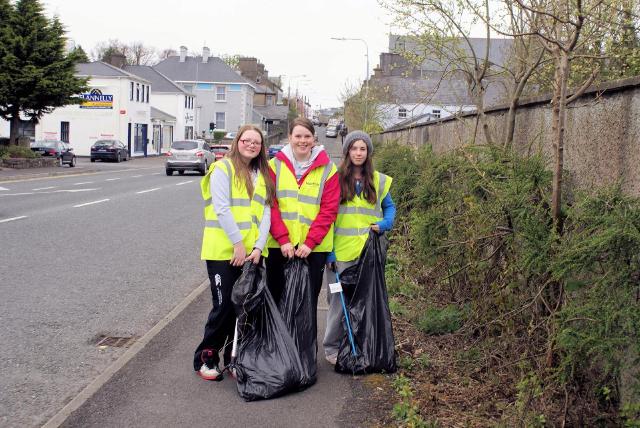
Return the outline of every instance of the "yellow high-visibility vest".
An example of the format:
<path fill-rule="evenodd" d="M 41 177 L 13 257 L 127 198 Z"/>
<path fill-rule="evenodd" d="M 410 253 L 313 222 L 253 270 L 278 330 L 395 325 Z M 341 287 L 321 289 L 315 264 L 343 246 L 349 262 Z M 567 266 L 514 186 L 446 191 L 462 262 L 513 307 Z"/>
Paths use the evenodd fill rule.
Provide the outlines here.
<path fill-rule="evenodd" d="M 325 184 L 337 171 L 335 164 L 330 162 L 321 168 L 315 168 L 309 172 L 299 189 L 295 175 L 280 159 L 274 158 L 269 163 L 276 176 L 276 194 L 282 219 L 288 230 L 290 243 L 295 246 L 304 243 L 312 223 L 320 211 L 320 204 Z M 333 224 L 329 230 L 322 242 L 313 249 L 314 252 L 331 252 L 333 245 Z M 270 234 L 266 246 L 272 248 L 280 248 L 279 244 Z"/>
<path fill-rule="evenodd" d="M 353 199 L 340 205 L 335 224 L 334 247 L 335 256 L 337 261 L 344 262 L 355 260 L 359 257 L 366 242 L 371 225 L 383 219 L 383 214 L 381 203 L 388 193 L 393 179 L 375 170 L 373 179 L 377 197 L 375 204 L 370 203 L 360 195 L 355 195 Z"/>
<path fill-rule="evenodd" d="M 254 196 L 250 198 L 245 185 L 236 181 L 234 165 L 229 159 L 224 159 L 211 165 L 207 173 L 201 181 L 201 188 L 202 196 L 205 202 L 204 214 L 205 220 L 201 254 L 201 260 L 230 260 L 233 255 L 233 244 L 218 222 L 210 190 L 210 176 L 216 168 L 220 168 L 229 178 L 230 210 L 242 236 L 247 255 L 252 251 L 259 234 L 259 227 L 265 207 L 266 199 L 266 187 L 264 179 L 259 172 L 254 189 Z M 262 253 L 265 257 L 267 253 L 266 246 Z"/>

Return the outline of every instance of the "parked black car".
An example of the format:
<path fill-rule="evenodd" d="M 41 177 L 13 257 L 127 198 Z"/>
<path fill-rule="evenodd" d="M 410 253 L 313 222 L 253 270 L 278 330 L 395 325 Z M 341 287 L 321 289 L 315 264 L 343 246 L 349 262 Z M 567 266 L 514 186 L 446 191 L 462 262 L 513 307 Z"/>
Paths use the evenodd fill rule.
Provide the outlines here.
<path fill-rule="evenodd" d="M 31 143 L 30 146 L 31 150 L 39 154 L 44 157 L 55 157 L 58 161 L 58 165 L 62 166 L 67 163 L 71 167 L 75 167 L 76 163 L 76 156 L 73 152 L 73 148 L 68 143 L 55 140 L 46 140 L 42 141 L 36 141 Z"/>
<path fill-rule="evenodd" d="M 123 143 L 118 140 L 97 140 L 91 147 L 90 161 L 93 162 L 98 159 L 103 160 L 112 160 L 118 162 L 130 160 L 130 157 L 127 148 Z"/>

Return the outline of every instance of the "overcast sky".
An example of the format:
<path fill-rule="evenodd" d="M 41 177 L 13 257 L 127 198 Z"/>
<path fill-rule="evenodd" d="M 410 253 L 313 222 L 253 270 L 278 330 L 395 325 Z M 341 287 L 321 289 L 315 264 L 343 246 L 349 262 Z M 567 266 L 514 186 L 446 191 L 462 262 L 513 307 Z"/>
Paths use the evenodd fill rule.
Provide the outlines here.
<path fill-rule="evenodd" d="M 366 74 L 365 44 L 360 41 L 333 41 L 330 37 L 348 37 L 365 39 L 369 49 L 370 74 L 379 61 L 379 53 L 387 51 L 391 19 L 375 0 L 258 0 L 254 1 L 246 0 L 112 0 L 108 1 L 82 0 L 43 0 L 49 15 L 57 14 L 68 31 L 68 36 L 90 53 L 98 42 L 117 39 L 123 42 L 139 41 L 157 48 L 178 48 L 182 44 L 192 51 L 201 52 L 203 46 L 208 46 L 213 54 L 236 54 L 255 57 L 264 64 L 270 76 L 285 75 L 307 75 L 291 79 L 291 92 L 295 92 L 295 87 L 308 96 L 312 108 L 340 106 L 345 84 L 360 85 Z M 282 88 L 287 93 L 287 77 Z"/>

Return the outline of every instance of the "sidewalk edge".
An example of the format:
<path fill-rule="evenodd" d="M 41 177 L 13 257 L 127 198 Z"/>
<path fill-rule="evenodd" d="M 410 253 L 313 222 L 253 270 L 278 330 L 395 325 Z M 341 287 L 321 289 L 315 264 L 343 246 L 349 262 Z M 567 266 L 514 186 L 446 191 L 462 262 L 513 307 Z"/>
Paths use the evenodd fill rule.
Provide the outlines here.
<path fill-rule="evenodd" d="M 75 411 L 79 408 L 86 402 L 123 367 L 141 351 L 156 336 L 172 321 L 205 291 L 209 288 L 209 280 L 206 279 L 163 318 L 128 349 L 103 372 L 91 382 L 76 396 L 41 427 L 44 428 L 57 428 Z"/>

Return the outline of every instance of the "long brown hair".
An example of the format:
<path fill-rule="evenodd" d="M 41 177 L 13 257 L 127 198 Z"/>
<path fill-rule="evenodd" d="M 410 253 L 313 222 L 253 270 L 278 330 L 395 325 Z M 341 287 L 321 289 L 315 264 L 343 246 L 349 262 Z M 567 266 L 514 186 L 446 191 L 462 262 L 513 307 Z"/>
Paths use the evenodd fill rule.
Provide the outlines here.
<path fill-rule="evenodd" d="M 353 200 L 356 195 L 356 180 L 354 174 L 354 166 L 350 159 L 349 152 L 354 142 L 362 140 L 356 140 L 349 145 L 338 170 L 341 193 L 340 204 Z M 371 204 L 376 204 L 377 196 L 374 184 L 374 169 L 372 161 L 372 154 L 367 149 L 367 157 L 362 167 L 362 191 L 361 196 Z"/>
<path fill-rule="evenodd" d="M 269 172 L 269 167 L 267 154 L 262 131 L 257 126 L 249 124 L 240 128 L 236 136 L 232 142 L 231 149 L 227 156 L 233 164 L 236 174 L 236 179 L 240 184 L 244 184 L 251 199 L 254 191 L 253 181 L 250 174 L 252 170 L 259 170 L 263 177 L 266 185 L 266 201 L 267 205 L 271 205 L 273 200 L 275 200 L 275 186 Z M 255 131 L 260 135 L 261 145 L 260 153 L 256 158 L 255 156 L 247 166 L 243 161 L 238 148 L 239 141 L 245 132 L 250 130 Z"/>

